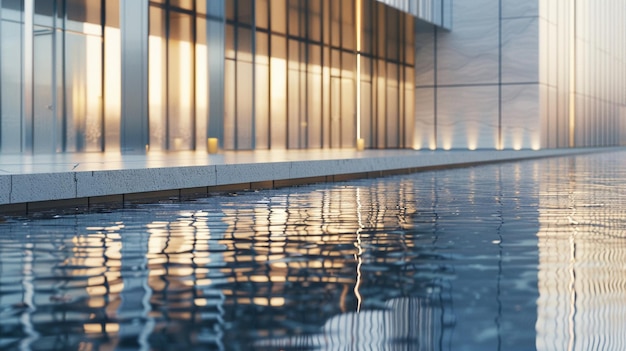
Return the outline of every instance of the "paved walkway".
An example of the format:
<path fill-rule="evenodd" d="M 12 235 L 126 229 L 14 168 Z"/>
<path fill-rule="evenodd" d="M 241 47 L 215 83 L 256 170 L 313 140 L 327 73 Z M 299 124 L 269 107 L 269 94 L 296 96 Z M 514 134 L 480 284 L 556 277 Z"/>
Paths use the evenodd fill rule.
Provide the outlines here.
<path fill-rule="evenodd" d="M 307 150 L 267 150 L 227 152 L 211 155 L 202 152 L 150 153 L 146 155 L 122 155 L 118 153 L 62 154 L 30 156 L 18 155 L 0 156 L 0 211 L 26 211 L 38 208 L 61 206 L 89 206 L 96 203 L 125 201 L 134 199 L 206 194 L 221 189 L 267 188 L 306 183 L 364 177 L 371 177 L 400 172 L 412 172 L 425 169 L 455 167 L 485 163 L 596 152 L 626 150 L 625 148 L 583 148 L 577 149 L 554 149 L 535 151 L 529 150 L 515 151 L 511 150 L 499 151 L 492 150 L 464 151 L 365 150 L 361 152 L 343 149 Z"/>

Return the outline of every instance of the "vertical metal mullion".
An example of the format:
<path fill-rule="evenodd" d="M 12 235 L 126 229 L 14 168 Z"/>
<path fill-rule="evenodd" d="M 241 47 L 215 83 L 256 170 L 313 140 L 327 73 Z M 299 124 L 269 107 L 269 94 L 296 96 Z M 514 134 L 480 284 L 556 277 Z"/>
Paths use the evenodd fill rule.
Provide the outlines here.
<path fill-rule="evenodd" d="M 196 1 L 194 1 L 192 9 L 193 13 L 191 14 L 192 18 L 192 34 L 191 32 L 192 40 L 192 51 L 192 85 L 192 97 L 191 97 L 193 117 L 192 116 L 191 131 L 191 149 L 194 150 L 197 148 L 196 137 L 197 111 L 197 107 L 196 105 L 197 101 L 196 97 L 197 93 L 196 88 L 196 81 L 197 63 L 196 56 L 197 34 L 197 10 Z"/>
<path fill-rule="evenodd" d="M 66 90 L 67 86 L 66 77 L 66 32 L 65 30 L 67 21 L 66 0 L 60 0 L 54 2 L 53 36 L 53 86 L 54 116 L 55 126 L 54 130 L 55 134 L 54 141 L 54 145 L 57 145 L 56 134 L 57 131 L 56 124 L 59 118 L 57 114 L 60 109 L 62 114 L 61 127 L 61 135 L 57 136 L 61 138 L 61 149 L 63 152 L 67 151 L 67 111 Z M 57 41 L 57 20 L 59 15 L 59 11 L 62 11 L 62 18 L 60 26 L 61 32 L 61 40 L 60 49 Z M 60 79 L 61 83 L 61 106 L 56 106 L 59 101 L 57 81 Z M 57 62 L 59 48 L 61 51 L 61 63 L 60 78 L 56 74 L 59 73 L 58 66 L 59 62 Z M 78 134 L 76 140 L 80 140 Z"/>
<path fill-rule="evenodd" d="M 305 129 L 304 142 L 305 148 L 308 149 L 310 144 L 308 139 L 310 133 L 309 98 L 308 100 L 309 92 L 309 75 L 310 53 L 310 48 L 311 42 L 309 30 L 309 24 L 310 18 L 309 7 L 306 2 L 301 2 L 301 7 L 303 7 L 304 19 L 305 19 L 304 23 L 305 51 L 305 82 L 304 93 L 305 97 L 304 106 L 305 104 L 304 118 L 307 128 Z"/>
<path fill-rule="evenodd" d="M 99 103 L 100 117 L 100 126 L 101 134 L 100 147 L 100 151 L 104 151 L 105 149 L 106 132 L 105 128 L 105 113 L 104 102 L 106 97 L 105 84 L 105 35 L 106 13 L 106 0 L 100 0 L 100 10 L 101 34 L 100 38 L 101 44 L 101 62 L 100 66 L 101 84 L 101 95 Z"/>
<path fill-rule="evenodd" d="M 0 55 L 0 117 L 1 115 L 2 117 L 2 84 L 1 86 L 2 78 L 2 55 Z M 3 24 L 2 17 L 2 0 L 0 0 L 0 50 L 2 50 L 1 42 L 2 38 L 2 22 Z M 0 123 L 0 154 L 2 154 L 2 123 Z M 1 116 L 0 118 L 0 122 L 1 120 Z"/>
<path fill-rule="evenodd" d="M 289 73 L 290 49 L 289 31 L 290 25 L 290 0 L 285 0 L 286 7 L 285 8 L 286 12 L 285 14 L 286 18 L 285 25 L 285 43 L 286 41 L 285 56 L 287 57 L 285 69 L 286 69 L 285 82 L 286 91 L 285 106 L 286 117 L 285 134 L 285 148 L 290 150 L 290 123 L 289 102 L 290 98 L 289 79 Z"/>
<path fill-rule="evenodd" d="M 165 150 L 170 150 L 170 122 L 169 124 L 170 116 L 170 86 L 169 82 L 170 72 L 170 12 L 171 14 L 170 0 L 166 0 L 164 11 L 165 23 L 165 75 L 164 79 L 165 93 L 165 135 L 164 146 Z M 148 84 L 148 90 L 150 85 Z"/>
<path fill-rule="evenodd" d="M 238 95 L 238 74 L 239 52 L 239 28 L 240 24 L 239 19 L 238 5 L 238 0 L 231 0 L 235 2 L 234 9 L 234 26 L 233 24 L 234 32 L 234 49 L 235 53 L 234 68 L 234 100 L 235 98 L 234 111 L 232 112 L 233 124 L 233 141 L 234 149 L 237 150 L 239 149 L 238 130 L 237 126 L 238 124 L 238 105 L 237 101 Z"/>
<path fill-rule="evenodd" d="M 34 152 L 34 118 L 33 114 L 34 108 L 34 80 L 33 82 L 34 70 L 33 54 L 34 44 L 34 0 L 25 0 L 23 13 L 24 19 L 23 44 L 24 42 L 23 50 L 24 54 L 23 61 L 24 64 L 23 79 L 24 84 L 23 99 L 22 151 L 30 152 Z"/>
<path fill-rule="evenodd" d="M 267 116 L 267 125 L 268 149 L 272 149 L 272 112 L 271 84 L 272 78 L 272 41 L 274 34 L 272 33 L 271 22 L 271 8 L 269 2 L 268 3 L 267 11 L 268 27 L 267 29 L 268 33 L 267 45 L 268 57 L 268 76 L 267 87 L 269 94 Z"/>
<path fill-rule="evenodd" d="M 252 97 L 252 108 L 251 131 L 251 149 L 256 149 L 256 49 L 257 43 L 256 28 L 256 1 L 252 1 L 252 17 L 251 21 L 252 27 L 251 33 L 252 37 Z"/>

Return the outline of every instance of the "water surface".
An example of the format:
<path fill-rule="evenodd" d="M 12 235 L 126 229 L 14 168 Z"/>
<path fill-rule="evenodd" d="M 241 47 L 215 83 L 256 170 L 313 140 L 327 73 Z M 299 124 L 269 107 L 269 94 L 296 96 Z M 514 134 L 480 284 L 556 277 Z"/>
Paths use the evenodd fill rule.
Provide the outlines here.
<path fill-rule="evenodd" d="M 626 152 L 519 162 L 367 180 L 215 196 L 194 201 L 129 206 L 123 210 L 35 219 L 13 219 L 0 224 L 0 348 L 48 350 L 149 350 L 297 350 L 621 350 L 625 348 L 626 310 Z"/>

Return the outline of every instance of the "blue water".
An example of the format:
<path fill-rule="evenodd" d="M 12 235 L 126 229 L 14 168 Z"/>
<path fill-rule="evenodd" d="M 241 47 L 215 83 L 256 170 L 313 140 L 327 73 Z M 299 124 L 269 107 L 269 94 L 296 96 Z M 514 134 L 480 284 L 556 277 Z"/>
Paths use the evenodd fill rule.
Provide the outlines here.
<path fill-rule="evenodd" d="M 626 179 L 626 152 L 500 164 L 367 180 L 214 196 L 193 201 L 128 206 L 124 209 L 77 215 L 52 215 L 34 219 L 10 219 L 0 224 L 0 348 L 44 350 L 301 350 L 622 350 L 626 348 Z"/>

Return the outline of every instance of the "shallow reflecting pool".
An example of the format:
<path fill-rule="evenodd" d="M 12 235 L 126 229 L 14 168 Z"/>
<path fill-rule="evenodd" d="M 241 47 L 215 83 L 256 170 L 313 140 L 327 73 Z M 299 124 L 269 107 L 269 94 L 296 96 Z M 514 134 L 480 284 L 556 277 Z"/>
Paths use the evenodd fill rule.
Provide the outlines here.
<path fill-rule="evenodd" d="M 309 350 L 623 350 L 626 343 L 626 152 L 500 164 L 369 180 L 216 196 L 190 202 L 134 205 L 122 210 L 0 223 L 0 348 L 50 350 L 129 350 L 133 349 L 176 350 Z"/>

